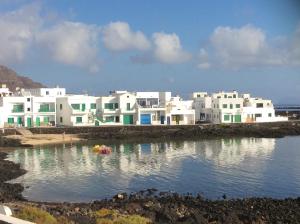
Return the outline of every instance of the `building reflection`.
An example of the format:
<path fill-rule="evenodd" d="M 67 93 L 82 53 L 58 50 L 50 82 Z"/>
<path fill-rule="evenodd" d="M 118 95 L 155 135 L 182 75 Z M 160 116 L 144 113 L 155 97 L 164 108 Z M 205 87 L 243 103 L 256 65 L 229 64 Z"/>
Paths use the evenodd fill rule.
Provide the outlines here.
<path fill-rule="evenodd" d="M 189 141 L 139 144 L 110 144 L 114 152 L 110 155 L 100 155 L 93 152 L 91 145 L 83 145 L 44 147 L 32 149 L 22 149 L 16 150 L 9 155 L 9 159 L 16 162 L 21 163 L 24 168 L 29 171 L 25 176 L 20 177 L 17 181 L 32 181 L 50 179 L 62 177 L 91 176 L 98 172 L 101 176 L 110 175 L 120 176 L 125 175 L 128 180 L 136 175 L 148 176 L 151 175 L 159 175 L 162 169 L 170 173 L 174 172 L 181 167 L 181 164 L 185 159 L 190 158 L 200 162 L 204 160 L 209 161 L 215 166 L 227 166 L 238 165 L 248 158 L 258 158 L 270 156 L 275 147 L 275 139 L 265 138 L 235 138 L 231 139 L 206 140 L 196 141 Z"/>

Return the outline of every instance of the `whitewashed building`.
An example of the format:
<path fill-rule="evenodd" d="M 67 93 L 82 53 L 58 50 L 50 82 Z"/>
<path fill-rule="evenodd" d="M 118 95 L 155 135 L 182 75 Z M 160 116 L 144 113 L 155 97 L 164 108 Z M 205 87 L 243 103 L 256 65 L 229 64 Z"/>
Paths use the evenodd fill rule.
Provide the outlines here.
<path fill-rule="evenodd" d="M 56 120 L 57 126 L 94 126 L 96 117 L 96 107 L 97 97 L 85 95 L 66 95 L 61 97 L 56 97 Z"/>
<path fill-rule="evenodd" d="M 172 125 L 188 125 L 195 124 L 195 111 L 193 108 L 193 100 L 184 100 L 178 96 L 174 97 L 172 97 L 166 104 L 166 108 L 167 124 Z"/>
<path fill-rule="evenodd" d="M 109 96 L 102 96 L 97 99 L 97 115 L 96 124 L 97 126 L 102 125 L 130 125 L 135 124 L 137 119 L 136 110 L 136 99 L 135 94 L 127 91 L 111 91 Z"/>
<path fill-rule="evenodd" d="M 214 93 L 210 96 L 204 92 L 195 92 L 193 95 L 194 105 L 196 120 L 198 122 L 209 122 L 218 124 L 219 123 L 243 123 L 264 122 L 287 121 L 287 117 L 276 117 L 274 107 L 271 100 L 267 100 L 260 98 L 251 98 L 249 94 L 243 94 L 239 95 L 237 91 L 227 92 L 221 91 L 223 92 Z"/>
<path fill-rule="evenodd" d="M 162 125 L 166 124 L 166 103 L 170 101 L 171 99 L 171 92 L 136 92 L 137 110 L 137 119 L 136 124 L 139 125 Z"/>
<path fill-rule="evenodd" d="M 22 89 L 13 95 L 14 94 L 2 95 L 0 98 L 0 108 L 1 113 L 0 122 L 0 127 L 31 127 L 52 126 L 56 126 L 56 97 L 54 93 L 58 88 L 43 88 L 43 92 L 41 89 Z M 64 95 L 65 89 L 59 88 L 62 94 Z M 53 94 L 46 94 L 53 92 Z"/>

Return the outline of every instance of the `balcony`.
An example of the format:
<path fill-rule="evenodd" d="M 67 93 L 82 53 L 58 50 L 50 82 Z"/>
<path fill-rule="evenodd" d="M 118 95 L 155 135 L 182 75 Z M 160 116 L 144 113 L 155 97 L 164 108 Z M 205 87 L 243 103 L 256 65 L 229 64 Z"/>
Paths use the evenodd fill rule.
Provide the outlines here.
<path fill-rule="evenodd" d="M 21 105 L 13 105 L 12 113 L 23 113 L 24 112 L 24 108 L 23 104 L 19 104 Z"/>

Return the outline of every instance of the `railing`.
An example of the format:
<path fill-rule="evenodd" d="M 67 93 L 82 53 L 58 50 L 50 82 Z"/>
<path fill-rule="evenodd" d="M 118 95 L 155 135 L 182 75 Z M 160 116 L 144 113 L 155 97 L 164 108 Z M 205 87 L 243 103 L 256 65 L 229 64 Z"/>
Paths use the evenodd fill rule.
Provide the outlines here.
<path fill-rule="evenodd" d="M 52 109 L 39 109 L 39 112 L 55 112 L 55 109 L 51 108 Z"/>
<path fill-rule="evenodd" d="M 14 109 L 13 108 L 12 113 L 20 113 L 24 112 L 24 109 Z"/>

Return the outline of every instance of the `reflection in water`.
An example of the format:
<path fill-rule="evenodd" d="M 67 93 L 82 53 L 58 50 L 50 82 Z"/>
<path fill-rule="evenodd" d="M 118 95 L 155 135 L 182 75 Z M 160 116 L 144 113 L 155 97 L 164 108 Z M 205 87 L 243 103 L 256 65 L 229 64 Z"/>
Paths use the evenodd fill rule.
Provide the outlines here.
<path fill-rule="evenodd" d="M 268 165 L 272 159 L 272 154 L 275 148 L 277 140 L 268 138 L 234 138 L 228 139 L 173 142 L 134 144 L 109 144 L 113 149 L 112 155 L 100 155 L 92 152 L 92 145 L 84 145 L 45 147 L 30 149 L 19 149 L 11 152 L 9 159 L 19 163 L 30 172 L 14 181 L 31 187 L 25 190 L 24 195 L 32 199 L 54 201 L 58 200 L 79 201 L 86 201 L 111 196 L 120 191 L 136 191 L 153 186 L 161 190 L 175 190 L 179 192 L 202 192 L 209 197 L 217 197 L 225 193 L 233 197 L 240 196 L 256 195 L 262 193 L 268 195 L 267 190 L 269 183 L 265 184 L 265 177 L 268 172 Z"/>

